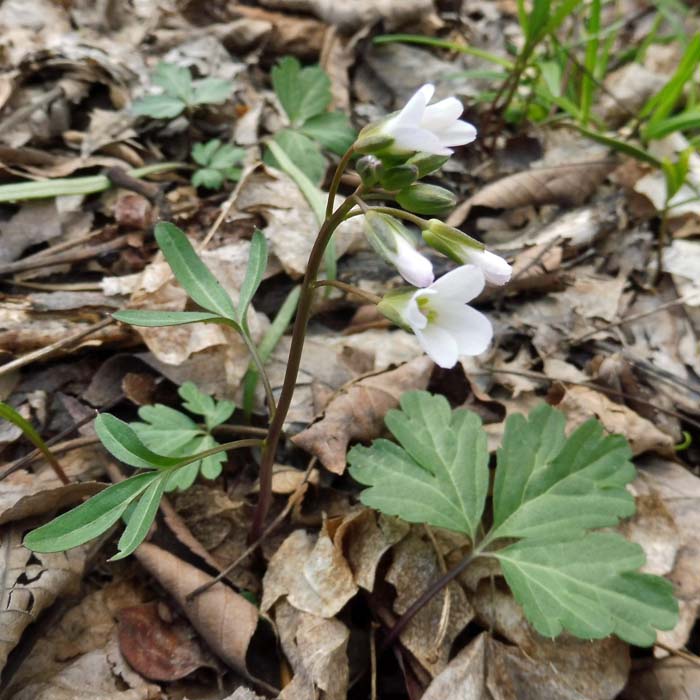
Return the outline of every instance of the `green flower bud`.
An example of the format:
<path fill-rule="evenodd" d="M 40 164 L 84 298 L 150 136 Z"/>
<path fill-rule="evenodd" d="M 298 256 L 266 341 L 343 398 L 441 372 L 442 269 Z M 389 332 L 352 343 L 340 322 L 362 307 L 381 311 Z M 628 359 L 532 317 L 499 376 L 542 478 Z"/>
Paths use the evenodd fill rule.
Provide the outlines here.
<path fill-rule="evenodd" d="M 369 124 L 361 130 L 354 145 L 354 149 L 357 153 L 366 154 L 377 154 L 389 148 L 392 144 L 394 139 L 389 135 L 382 132 L 382 127 L 385 119 L 378 122 Z"/>
<path fill-rule="evenodd" d="M 422 183 L 416 183 L 399 192 L 396 196 L 397 202 L 405 209 L 411 212 L 422 214 L 445 215 L 453 209 L 456 203 L 456 196 L 447 189 L 438 186 Z"/>
<path fill-rule="evenodd" d="M 418 168 L 414 165 L 403 164 L 396 166 L 382 169 L 379 174 L 379 181 L 383 188 L 390 191 L 401 190 L 413 184 L 418 178 Z"/>
<path fill-rule="evenodd" d="M 381 167 L 381 161 L 373 155 L 366 155 L 358 159 L 355 167 L 356 171 L 360 177 L 364 186 L 369 188 L 376 184 L 379 180 L 379 174 Z"/>
<path fill-rule="evenodd" d="M 418 168 L 418 179 L 421 179 L 427 175 L 433 173 L 439 169 L 449 160 L 449 156 L 436 155 L 428 153 L 420 152 L 408 159 L 407 164 L 414 165 Z"/>
<path fill-rule="evenodd" d="M 464 264 L 469 260 L 468 249 L 474 249 L 480 251 L 485 249 L 484 245 L 461 231 L 437 219 L 430 219 L 427 228 L 422 231 L 423 238 L 427 244 L 456 262 Z"/>

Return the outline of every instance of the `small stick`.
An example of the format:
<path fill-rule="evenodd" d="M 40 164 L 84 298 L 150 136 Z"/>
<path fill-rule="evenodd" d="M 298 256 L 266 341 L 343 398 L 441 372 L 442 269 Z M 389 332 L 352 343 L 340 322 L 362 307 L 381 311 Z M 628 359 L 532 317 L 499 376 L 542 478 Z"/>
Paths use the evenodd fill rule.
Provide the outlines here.
<path fill-rule="evenodd" d="M 654 645 L 672 655 L 677 656 L 695 665 L 700 667 L 700 657 L 685 650 L 681 649 L 675 649 L 657 640 Z"/>

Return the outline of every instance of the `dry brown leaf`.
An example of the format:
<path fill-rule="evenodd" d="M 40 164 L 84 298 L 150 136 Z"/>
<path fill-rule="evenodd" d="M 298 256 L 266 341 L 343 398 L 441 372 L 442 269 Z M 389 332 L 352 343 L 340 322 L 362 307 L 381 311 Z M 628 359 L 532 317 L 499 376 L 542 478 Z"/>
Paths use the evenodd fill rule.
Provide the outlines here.
<path fill-rule="evenodd" d="M 246 658 L 247 650 L 258 623 L 258 611 L 252 604 L 229 587 L 221 583 L 216 584 L 190 602 L 185 597 L 197 587 L 211 581 L 210 576 L 155 545 L 144 543 L 135 552 L 140 562 L 160 583 L 171 595 L 216 655 L 239 672 L 247 676 Z"/>
<path fill-rule="evenodd" d="M 346 467 L 346 453 L 351 440 L 369 441 L 381 434 L 384 427 L 384 417 L 387 411 L 398 406 L 400 395 L 406 391 L 426 388 L 433 365 L 428 357 L 420 357 L 394 370 L 378 375 L 368 377 L 351 385 L 328 405 L 323 417 L 316 423 L 291 439 L 296 445 L 317 456 L 325 468 L 337 474 L 342 474 Z"/>
<path fill-rule="evenodd" d="M 453 658 L 443 671 L 436 676 L 426 690 L 421 700 L 488 700 L 485 691 L 486 667 L 486 661 L 489 649 L 489 638 L 487 633 L 483 632 L 473 640 Z"/>
<path fill-rule="evenodd" d="M 447 220 L 450 225 L 459 226 L 467 218 L 472 207 L 481 206 L 496 209 L 510 209 L 533 205 L 558 204 L 565 206 L 577 206 L 583 203 L 597 188 L 614 166 L 613 161 L 591 161 L 550 167 L 536 168 L 507 176 L 488 185 L 457 207 Z"/>
<path fill-rule="evenodd" d="M 300 611 L 285 601 L 280 601 L 275 607 L 275 618 L 283 651 L 295 672 L 291 682 L 283 689 L 279 697 L 280 700 L 316 700 L 319 691 L 322 691 L 324 700 L 346 700 L 349 677 L 349 665 L 346 651 L 349 639 L 349 630 L 343 623 L 333 618 L 328 619 Z"/>
<path fill-rule="evenodd" d="M 303 530 L 296 530 L 284 541 L 270 561 L 263 582 L 263 596 L 260 609 L 268 612 L 281 596 L 287 596 L 287 600 L 294 608 L 324 618 L 329 618 L 337 614 L 356 593 L 358 588 L 349 565 L 343 554 L 341 547 L 334 543 L 325 524 L 316 538 Z"/>
<path fill-rule="evenodd" d="M 569 428 L 573 429 L 592 417 L 599 419 L 607 432 L 623 435 L 629 442 L 634 456 L 649 451 L 668 456 L 674 455 L 674 441 L 671 436 L 663 432 L 648 420 L 640 416 L 627 406 L 613 401 L 604 394 L 588 387 L 570 386 L 565 389 L 562 388 L 563 396 L 556 406 L 566 414 Z"/>
<path fill-rule="evenodd" d="M 29 521 L 4 526 L 0 531 L 0 625 L 0 672 L 5 665 L 8 655 L 18 642 L 26 628 L 37 620 L 40 614 L 49 607 L 60 597 L 67 597 L 78 593 L 82 576 L 86 550 L 81 547 L 58 553 L 33 553 L 22 546 L 22 539 L 27 530 L 40 523 Z"/>
<path fill-rule="evenodd" d="M 436 596 L 418 612 L 400 636 L 401 642 L 433 676 L 441 672 L 447 664 L 451 647 L 455 638 L 473 618 L 473 610 L 461 586 L 453 581 L 441 594 Z M 393 560 L 385 579 L 394 585 L 397 594 L 393 604 L 394 611 L 400 615 L 433 583 L 442 575 L 433 546 L 412 533 L 393 548 Z M 441 625 L 447 604 L 447 625 Z"/>
<path fill-rule="evenodd" d="M 147 679 L 162 681 L 173 681 L 187 676 L 201 667 L 216 667 L 194 637 L 192 628 L 180 620 L 173 619 L 172 613 L 162 604 L 152 602 L 120 609 L 118 618 L 119 626 L 118 634 L 119 646 L 123 656 L 132 668 Z"/>
<path fill-rule="evenodd" d="M 638 667 L 633 670 L 628 684 L 620 696 L 620 700 L 700 700 L 700 667 L 691 661 L 681 658 L 674 657 L 661 660 L 640 659 Z"/>

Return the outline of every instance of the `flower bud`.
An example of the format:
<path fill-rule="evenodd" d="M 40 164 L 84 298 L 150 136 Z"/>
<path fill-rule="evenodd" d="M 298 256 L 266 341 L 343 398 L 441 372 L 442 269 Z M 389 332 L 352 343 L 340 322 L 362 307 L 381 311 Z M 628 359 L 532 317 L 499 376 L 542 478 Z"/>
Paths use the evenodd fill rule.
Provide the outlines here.
<path fill-rule="evenodd" d="M 387 292 L 377 306 L 377 310 L 396 325 L 410 331 L 410 327 L 405 319 L 405 312 L 411 301 L 416 290 L 408 287 L 402 287 Z"/>
<path fill-rule="evenodd" d="M 496 285 L 502 285 L 509 281 L 512 273 L 512 268 L 503 258 L 486 250 L 484 245 L 459 230 L 436 219 L 431 219 L 422 233 L 424 240 L 433 248 L 460 264 L 471 264 L 480 268 L 487 282 Z"/>
<path fill-rule="evenodd" d="M 397 202 L 405 209 L 412 212 L 421 214 L 444 215 L 450 212 L 456 204 L 456 196 L 448 190 L 439 186 L 422 183 L 416 183 L 399 192 L 396 196 Z"/>
<path fill-rule="evenodd" d="M 418 168 L 414 165 L 403 164 L 381 170 L 379 174 L 379 182 L 384 189 L 391 191 L 401 190 L 413 184 L 418 178 Z"/>
<path fill-rule="evenodd" d="M 365 232 L 370 243 L 377 253 L 395 266 L 406 281 L 418 287 L 424 287 L 430 285 L 434 279 L 431 262 L 417 251 L 412 237 L 400 221 L 389 215 L 369 210 L 365 215 Z"/>
<path fill-rule="evenodd" d="M 378 122 L 369 124 L 361 130 L 354 145 L 355 152 L 363 154 L 376 154 L 388 149 L 392 144 L 394 140 L 391 135 L 382 131 L 383 124 L 387 120 L 385 119 Z"/>
<path fill-rule="evenodd" d="M 414 165 L 418 168 L 418 180 L 438 170 L 449 160 L 449 156 L 437 155 L 421 152 L 408 159 L 407 164 Z"/>
<path fill-rule="evenodd" d="M 379 174 L 381 167 L 381 161 L 373 155 L 366 155 L 358 159 L 355 167 L 356 171 L 360 177 L 364 186 L 369 188 L 376 184 L 379 180 Z"/>

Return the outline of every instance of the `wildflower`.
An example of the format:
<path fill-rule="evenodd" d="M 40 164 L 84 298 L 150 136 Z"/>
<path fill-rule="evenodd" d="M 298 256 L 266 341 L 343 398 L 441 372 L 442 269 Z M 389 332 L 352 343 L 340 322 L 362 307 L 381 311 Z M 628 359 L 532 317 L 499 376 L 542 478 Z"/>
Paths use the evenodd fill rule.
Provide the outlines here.
<path fill-rule="evenodd" d="M 481 293 L 485 283 L 484 273 L 476 265 L 464 265 L 448 273 L 426 288 L 413 290 L 397 290 L 386 295 L 378 307 L 387 317 L 414 332 L 422 348 L 439 367 L 448 368 L 454 366 L 461 355 L 478 355 L 486 350 L 493 335 L 492 325 L 487 317 L 466 304 Z"/>

